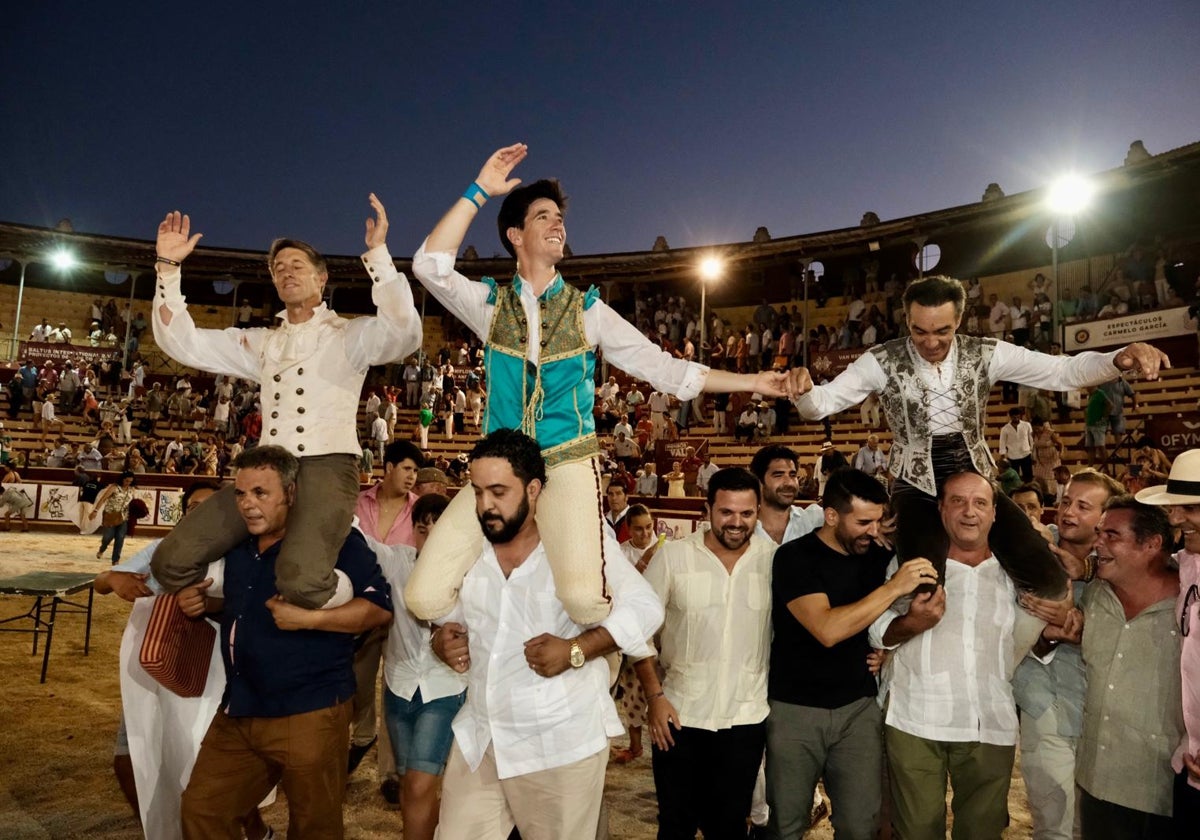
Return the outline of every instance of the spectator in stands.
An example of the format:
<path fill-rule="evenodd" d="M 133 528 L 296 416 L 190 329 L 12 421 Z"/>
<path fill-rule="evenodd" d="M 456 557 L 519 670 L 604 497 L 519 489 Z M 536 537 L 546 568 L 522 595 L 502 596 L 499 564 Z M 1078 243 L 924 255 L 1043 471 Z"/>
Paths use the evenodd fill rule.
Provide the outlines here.
<path fill-rule="evenodd" d="M 990 450 L 983 438 L 985 401 L 993 383 L 1002 379 L 1039 387 L 1062 389 L 1099 383 L 1116 377 L 1124 370 L 1138 369 L 1148 380 L 1157 378 L 1160 366 L 1170 364 L 1166 356 L 1149 344 L 1135 343 L 1108 353 L 1085 352 L 1072 356 L 1051 356 L 1017 348 L 1008 343 L 955 335 L 961 323 L 965 295 L 959 281 L 935 275 L 912 283 L 904 294 L 910 338 L 893 340 L 864 353 L 828 385 L 813 388 L 806 369 L 793 371 L 803 396 L 796 402 L 802 416 L 814 419 L 828 416 L 857 403 L 872 391 L 879 392 L 893 435 L 890 462 L 894 477 L 891 500 L 899 516 L 898 551 L 902 558 L 925 557 L 938 566 L 945 554 L 947 540 L 934 504 L 938 481 L 950 471 L 968 467 L 988 476 L 992 473 Z M 1066 582 L 1059 565 L 1020 511 L 1004 498 L 998 499 L 999 521 L 995 536 L 997 555 L 1019 587 L 1050 597 L 1063 594 Z M 909 394 L 922 394 L 919 404 Z"/>
<path fill-rule="evenodd" d="M 50 392 L 45 395 L 41 409 L 41 442 L 44 447 L 51 426 L 56 427 L 60 436 L 65 430 L 65 422 L 56 416 L 55 403 L 57 399 L 57 393 Z"/>
<path fill-rule="evenodd" d="M 655 464 L 652 462 L 647 462 L 644 466 L 643 470 L 639 472 L 636 482 L 635 491 L 637 495 L 645 497 L 654 497 L 658 495 L 658 476 L 655 472 Z"/>
<path fill-rule="evenodd" d="M 756 390 L 771 397 L 784 393 L 787 375 L 768 373 L 738 379 L 655 351 L 648 340 L 598 298 L 598 292 L 583 293 L 564 283 L 556 266 L 565 253 L 564 196 L 557 181 L 541 181 L 515 189 L 519 180 L 508 177 L 528 151 L 521 143 L 494 152 L 467 193 L 454 204 L 413 258 L 414 272 L 436 297 L 480 338 L 488 336 L 489 433 L 498 428 L 520 428 L 537 439 L 551 458 L 550 479 L 539 508 L 546 521 L 538 524 L 559 588 L 558 595 L 572 619 L 592 624 L 611 609 L 600 574 L 602 529 L 597 508 L 587 500 L 596 492 L 598 446 L 589 423 L 593 422 L 595 354 L 600 350 L 608 362 L 684 400 L 706 391 Z M 406 592 L 406 603 L 418 615 L 433 618 L 452 607 L 461 574 L 478 555 L 483 536 L 471 527 L 471 498 L 454 502 L 434 532 Z M 518 275 L 510 285 L 473 283 L 453 270 L 453 259 L 483 200 L 507 193 L 497 224 L 503 246 L 517 259 Z M 676 308 L 671 323 L 677 340 L 682 315 Z"/>
<path fill-rule="evenodd" d="M 418 497 L 434 493 L 447 496 L 449 481 L 443 470 L 432 466 L 425 466 L 418 470 L 416 477 L 416 482 L 413 487 L 413 491 Z"/>
<path fill-rule="evenodd" d="M 878 435 L 873 433 L 868 435 L 866 442 L 855 455 L 853 464 L 854 468 L 874 477 L 882 482 L 886 483 L 886 456 L 880 448 Z"/>
<path fill-rule="evenodd" d="M 1126 431 L 1125 402 L 1126 397 L 1131 400 L 1131 410 L 1135 412 L 1139 409 L 1138 395 L 1123 376 L 1122 376 L 1101 384 L 1100 389 L 1104 391 L 1108 399 L 1109 404 L 1108 427 L 1116 438 L 1118 445 Z"/>
<path fill-rule="evenodd" d="M 759 419 L 758 414 L 753 403 L 747 403 L 737 420 L 734 431 L 735 440 L 739 440 L 744 436 L 747 444 L 752 442 L 758 433 L 759 427 Z"/>
<path fill-rule="evenodd" d="M 1033 466 L 1033 478 L 1045 496 L 1055 496 L 1057 491 L 1055 473 L 1065 451 L 1065 447 L 1061 439 L 1049 422 L 1044 419 L 1035 417 L 1032 422 Z"/>
<path fill-rule="evenodd" d="M 379 410 L 383 401 L 375 389 L 371 389 L 365 402 L 364 409 L 365 427 L 368 435 L 374 439 L 374 422 L 380 414 Z"/>
<path fill-rule="evenodd" d="M 376 216 L 366 221 L 364 265 L 372 277 L 372 293 L 379 314 L 349 320 L 341 319 L 321 301 L 328 275 L 324 259 L 307 243 L 282 238 L 273 243 L 268 258 L 272 280 L 286 310 L 280 327 L 273 329 L 229 331 L 196 329 L 180 287 L 180 264 L 188 258 L 202 234 L 191 234 L 190 219 L 176 211 L 167 215 L 159 226 L 157 240 L 158 289 L 152 310 L 155 341 L 171 357 L 192 367 L 258 381 L 266 414 L 271 418 L 267 438 L 300 458 L 300 484 L 322 489 L 296 498 L 293 519 L 281 549 L 279 591 L 290 604 L 316 608 L 331 601 L 337 584 L 332 567 L 349 530 L 358 491 L 359 438 L 356 421 L 362 385 L 369 367 L 401 359 L 421 345 L 421 329 L 408 281 L 397 272 L 386 246 L 388 220 L 382 203 L 372 193 L 369 198 Z M 197 582 L 207 564 L 241 543 L 247 534 L 232 487 L 227 487 L 169 534 L 155 554 L 154 575 L 171 591 Z"/>
<path fill-rule="evenodd" d="M 994 294 L 989 296 L 989 332 L 994 337 L 1002 339 L 1008 329 L 1009 307 Z"/>
<path fill-rule="evenodd" d="M 1013 341 L 1017 346 L 1024 347 L 1029 344 L 1031 323 L 1033 315 L 1029 307 L 1023 304 L 1019 296 L 1014 296 L 1009 312 Z"/>
<path fill-rule="evenodd" d="M 1031 425 L 1024 419 L 1025 409 L 1021 407 L 1015 407 L 1009 410 L 1009 422 L 1001 428 L 999 439 L 999 452 L 1002 457 L 1006 457 L 1010 464 L 1019 471 L 1023 482 L 1033 481 L 1033 433 Z"/>

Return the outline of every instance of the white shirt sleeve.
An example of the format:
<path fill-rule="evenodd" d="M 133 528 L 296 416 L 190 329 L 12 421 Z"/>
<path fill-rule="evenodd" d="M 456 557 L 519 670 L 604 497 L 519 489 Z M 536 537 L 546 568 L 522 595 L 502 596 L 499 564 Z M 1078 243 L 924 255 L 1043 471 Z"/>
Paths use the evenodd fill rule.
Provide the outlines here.
<path fill-rule="evenodd" d="M 186 301 L 181 289 L 181 271 L 177 266 L 159 273 L 156 279 L 156 292 L 152 307 L 152 326 L 156 344 L 171 358 L 184 365 L 213 373 L 223 373 L 258 382 L 260 374 L 259 351 L 268 331 L 263 329 L 248 330 L 233 328 L 221 330 L 197 328 L 187 309 Z M 172 316 L 169 326 L 163 322 L 160 309 L 166 305 Z"/>
<path fill-rule="evenodd" d="M 412 269 L 414 274 L 438 301 L 480 338 L 487 340 L 494 305 L 488 303 L 490 289 L 485 283 L 470 280 L 454 270 L 455 256 L 452 252 L 427 252 L 424 241 L 413 258 Z"/>
<path fill-rule="evenodd" d="M 830 383 L 813 387 L 810 391 L 797 399 L 794 403 L 802 417 L 812 420 L 820 419 L 837 413 L 861 402 L 872 392 L 883 390 L 888 383 L 886 375 L 873 353 L 864 352 Z"/>
<path fill-rule="evenodd" d="M 626 559 L 618 542 L 605 533 L 605 574 L 613 596 L 612 612 L 599 624 L 608 631 L 623 653 L 636 659 L 656 654 L 649 641 L 663 623 L 664 607 L 651 585 Z"/>
<path fill-rule="evenodd" d="M 356 369 L 363 370 L 373 365 L 385 364 L 400 360 L 420 347 L 422 339 L 422 324 L 414 304 L 411 288 L 407 278 L 398 271 L 385 245 L 381 245 L 363 254 L 361 259 L 372 281 L 372 299 L 378 313 L 374 316 L 349 319 L 346 329 L 345 344 L 347 356 Z"/>
<path fill-rule="evenodd" d="M 610 363 L 639 379 L 648 381 L 657 389 L 674 395 L 682 400 L 692 399 L 702 391 L 710 369 L 706 366 L 673 357 L 651 342 L 631 324 L 602 301 L 597 300 L 584 314 L 586 338 L 593 346 L 598 346 Z"/>
<path fill-rule="evenodd" d="M 868 628 L 868 638 L 871 648 L 893 650 L 899 647 L 899 644 L 889 646 L 884 644 L 883 638 L 892 622 L 903 614 L 893 606 L 884 611 Z M 898 569 L 898 560 L 894 556 L 887 569 L 885 580 L 890 580 Z"/>
<path fill-rule="evenodd" d="M 1073 355 L 1055 356 L 1030 350 L 1005 342 L 997 342 L 989 366 L 989 377 L 992 382 L 1004 381 L 1057 391 L 1072 390 L 1091 386 L 1115 379 L 1120 372 L 1113 362 L 1120 349 L 1104 353 L 1087 351 Z"/>

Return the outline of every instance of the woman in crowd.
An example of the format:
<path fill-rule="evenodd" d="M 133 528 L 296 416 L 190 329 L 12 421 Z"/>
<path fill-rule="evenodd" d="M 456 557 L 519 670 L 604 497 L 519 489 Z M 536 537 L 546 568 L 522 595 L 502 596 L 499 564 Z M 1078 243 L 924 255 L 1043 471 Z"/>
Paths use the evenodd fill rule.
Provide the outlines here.
<path fill-rule="evenodd" d="M 90 515 L 94 519 L 101 514 L 102 540 L 96 555 L 97 559 L 102 558 L 110 543 L 114 545 L 112 560 L 114 565 L 119 562 L 129 523 L 129 508 L 135 493 L 135 474 L 126 470 L 121 475 L 117 483 L 108 485 L 100 494 Z"/>

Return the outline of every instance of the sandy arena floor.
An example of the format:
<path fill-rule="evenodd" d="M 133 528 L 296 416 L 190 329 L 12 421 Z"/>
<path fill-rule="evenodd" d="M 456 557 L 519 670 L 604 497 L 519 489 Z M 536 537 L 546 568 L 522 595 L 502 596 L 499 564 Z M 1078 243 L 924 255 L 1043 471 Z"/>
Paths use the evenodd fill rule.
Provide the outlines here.
<path fill-rule="evenodd" d="M 96 596 L 89 657 L 83 655 L 84 630 L 82 616 L 59 616 L 46 684 L 38 684 L 41 656 L 32 657 L 27 634 L 0 634 L 0 705 L 7 717 L 0 736 L 0 836 L 12 840 L 40 840 L 64 838 L 111 840 L 140 837 L 138 826 L 121 795 L 111 771 L 112 746 L 120 711 L 117 655 L 129 605 L 114 596 Z M 0 575 L 9 576 L 35 569 L 100 572 L 109 564 L 94 557 L 100 538 L 34 532 L 29 534 L 0 533 Z M 654 838 L 656 807 L 648 753 L 628 766 L 609 765 L 606 792 L 611 838 Z M 379 797 L 372 753 L 350 782 L 345 810 L 347 839 L 402 838 L 400 815 Z M 1030 832 L 1021 779 L 1015 771 L 1010 801 L 1013 823 L 1005 838 L 1027 838 Z M 6 595 L 0 602 L 0 619 L 29 608 L 32 599 Z M 286 804 L 282 801 L 264 812 L 280 838 L 286 825 Z M 807 836 L 821 840 L 833 837 L 827 819 Z M 126 541 L 125 556 L 131 556 L 148 541 L 135 537 Z"/>

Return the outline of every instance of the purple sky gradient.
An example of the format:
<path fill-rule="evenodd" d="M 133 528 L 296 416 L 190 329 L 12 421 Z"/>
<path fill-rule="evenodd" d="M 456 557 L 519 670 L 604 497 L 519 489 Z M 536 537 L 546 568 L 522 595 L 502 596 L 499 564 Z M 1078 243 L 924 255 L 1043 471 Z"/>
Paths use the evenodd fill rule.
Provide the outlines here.
<path fill-rule="evenodd" d="M 495 147 L 519 140 L 531 146 L 521 177 L 559 176 L 574 201 L 567 228 L 575 254 L 647 250 L 661 233 L 673 247 L 749 240 L 759 224 L 778 237 L 857 225 L 864 210 L 886 219 L 978 201 L 990 180 L 1010 194 L 1041 186 L 1065 169 L 1093 172 L 1118 166 L 1135 138 L 1154 154 L 1200 140 L 1200 4 L 1192 0 L 1138 4 L 1107 1 L 1000 4 L 971 2 L 717 3 L 515 3 L 506 6 L 465 3 L 353 5 L 297 0 L 286 4 L 208 3 L 132 12 L 116 4 L 26 3 L 8 14 L 0 50 L 0 221 L 48 226 L 67 216 L 77 231 L 150 239 L 165 210 L 184 209 L 211 246 L 262 249 L 277 235 L 304 237 L 329 254 L 359 253 L 369 190 L 389 206 L 392 254 L 408 257 Z M 484 256 L 497 252 L 494 201 L 466 239 Z"/>

